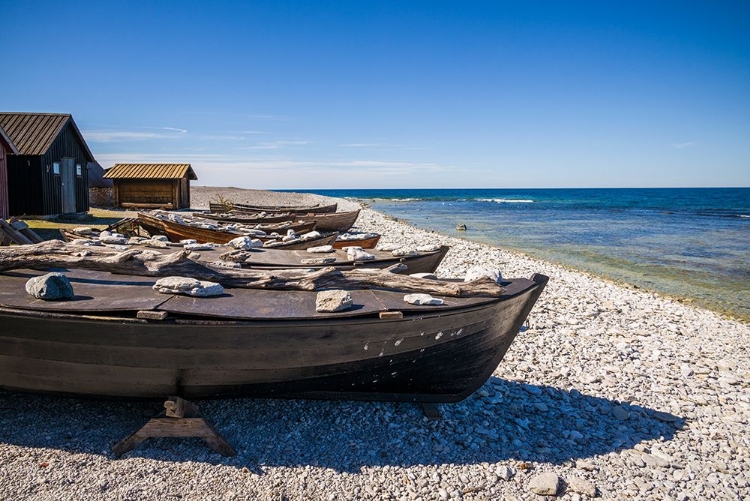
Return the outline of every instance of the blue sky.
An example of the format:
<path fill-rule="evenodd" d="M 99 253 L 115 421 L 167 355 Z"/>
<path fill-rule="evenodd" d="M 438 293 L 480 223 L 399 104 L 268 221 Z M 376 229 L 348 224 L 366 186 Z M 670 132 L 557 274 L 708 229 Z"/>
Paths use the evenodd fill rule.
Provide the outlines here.
<path fill-rule="evenodd" d="M 750 2 L 601 2 L 343 1 L 153 2 L 0 0 L 1 111 L 71 112 L 95 156 L 105 168 L 119 162 L 191 162 L 201 184 L 250 188 L 309 189 L 324 188 L 750 186 Z"/>

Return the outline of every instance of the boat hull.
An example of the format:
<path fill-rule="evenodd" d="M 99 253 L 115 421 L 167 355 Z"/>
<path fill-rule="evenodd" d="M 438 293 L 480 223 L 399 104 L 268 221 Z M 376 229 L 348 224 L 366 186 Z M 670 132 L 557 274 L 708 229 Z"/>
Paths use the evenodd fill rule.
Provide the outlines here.
<path fill-rule="evenodd" d="M 11 390 L 106 398 L 162 398 L 172 394 L 191 399 L 237 397 L 310 398 L 429 402 L 457 402 L 467 397 L 482 385 L 497 367 L 547 282 L 546 276 L 536 275 L 516 293 L 470 307 L 441 311 L 406 311 L 401 319 L 381 319 L 377 317 L 238 321 L 181 318 L 164 322 L 0 308 L 0 387 Z"/>
<path fill-rule="evenodd" d="M 295 213 L 333 213 L 337 211 L 337 203 L 325 205 L 309 206 L 263 206 L 230 202 L 226 203 L 215 203 L 211 202 L 209 205 L 209 210 L 216 213 L 227 212 L 235 209 L 240 211 L 255 212 L 278 213 L 282 212 Z"/>
<path fill-rule="evenodd" d="M 224 214 L 203 214 L 202 217 L 222 222 L 233 223 L 255 224 L 272 223 L 288 221 L 302 221 L 315 224 L 315 229 L 319 231 L 331 231 L 346 232 L 353 226 L 358 217 L 360 209 L 347 212 L 324 213 L 320 214 L 308 213 L 269 214 L 261 217 L 257 213 L 243 212 L 235 210 L 233 212 Z"/>
<path fill-rule="evenodd" d="M 243 236 L 244 233 L 196 227 L 156 218 L 143 214 L 139 214 L 139 223 L 149 234 L 163 234 L 172 242 L 179 242 L 186 239 L 193 239 L 200 243 L 212 243 L 225 244 L 236 238 Z M 335 241 L 338 234 L 320 236 L 320 238 L 298 242 L 293 242 L 273 247 L 277 249 L 296 250 L 302 250 L 312 247 L 331 244 Z M 279 227 L 278 231 L 286 232 L 289 228 L 300 232 L 311 231 L 315 226 L 314 222 L 300 222 L 296 224 L 291 224 L 284 228 Z M 266 237 L 252 237 L 268 243 L 276 239 Z"/>

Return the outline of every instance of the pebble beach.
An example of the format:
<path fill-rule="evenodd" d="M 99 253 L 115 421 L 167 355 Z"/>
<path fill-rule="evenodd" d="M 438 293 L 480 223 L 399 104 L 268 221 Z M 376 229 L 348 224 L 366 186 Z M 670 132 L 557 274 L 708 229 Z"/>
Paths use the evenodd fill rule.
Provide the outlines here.
<path fill-rule="evenodd" d="M 452 247 L 437 273 L 439 277 L 462 277 L 470 267 L 480 265 L 499 269 L 504 277 L 528 277 L 537 272 L 550 276 L 550 282 L 503 361 L 486 384 L 462 403 L 441 405 L 442 420 L 428 420 L 416 405 L 366 402 L 238 399 L 197 402 L 203 414 L 238 452 L 234 457 L 219 456 L 198 439 L 149 439 L 117 460 L 110 448 L 161 410 L 161 402 L 119 402 L 60 398 L 0 391 L 0 499 L 77 500 L 193 499 L 198 500 L 494 500 L 559 499 L 750 500 L 750 325 L 677 300 L 534 259 L 519 253 L 417 229 L 363 206 L 355 229 L 382 233 L 381 245 L 396 244 L 411 247 L 436 243 Z M 327 199 L 316 195 L 205 187 L 191 187 L 192 207 L 207 208 L 210 200 L 282 205 L 317 203 Z M 339 211 L 360 208 L 359 202 L 339 200 Z"/>

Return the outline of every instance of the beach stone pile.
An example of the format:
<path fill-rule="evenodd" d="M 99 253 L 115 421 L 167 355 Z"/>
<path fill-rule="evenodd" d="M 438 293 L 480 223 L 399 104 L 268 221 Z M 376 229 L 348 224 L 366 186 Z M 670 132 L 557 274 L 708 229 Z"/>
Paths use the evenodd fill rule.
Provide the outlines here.
<path fill-rule="evenodd" d="M 415 229 L 365 208 L 353 230 L 381 232 L 383 244 L 394 248 L 444 244 L 452 248 L 437 271 L 438 277 L 464 278 L 473 266 L 499 270 L 503 277 L 530 277 L 534 272 L 549 275 L 549 284 L 497 370 L 478 391 L 460 403 L 439 405 L 443 420 L 430 421 L 415 404 L 373 402 L 234 399 L 199 402 L 202 412 L 237 450 L 237 457 L 220 457 L 199 440 L 150 439 L 117 461 L 109 448 L 160 410 L 160 402 L 102 402 L 0 392 L 0 499 L 36 499 L 397 500 L 526 500 L 561 499 L 750 500 L 750 325 L 625 284 L 618 284 L 494 247 Z M 273 192 L 270 203 L 301 204 L 314 199 Z M 238 189 L 235 202 L 250 202 L 252 196 Z M 354 202 L 340 201 L 340 211 L 358 207 Z M 190 193 L 193 202 L 201 202 L 199 189 Z"/>

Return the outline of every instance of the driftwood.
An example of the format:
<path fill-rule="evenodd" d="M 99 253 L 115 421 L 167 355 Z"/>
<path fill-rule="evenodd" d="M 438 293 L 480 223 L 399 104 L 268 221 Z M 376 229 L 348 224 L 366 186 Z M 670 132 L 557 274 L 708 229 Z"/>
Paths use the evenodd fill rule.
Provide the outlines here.
<path fill-rule="evenodd" d="M 45 269 L 54 267 L 87 269 L 129 275 L 157 277 L 168 276 L 183 276 L 216 282 L 226 287 L 268 289 L 315 290 L 334 288 L 351 290 L 373 288 L 394 289 L 453 297 L 486 296 L 492 297 L 501 295 L 504 289 L 489 278 L 463 283 L 423 279 L 396 274 L 386 270 L 339 270 L 331 266 L 313 271 L 291 269 L 267 271 L 248 269 L 230 268 L 190 259 L 186 250 L 167 254 L 145 249 L 130 249 L 126 251 L 116 251 L 112 249 L 72 245 L 55 240 L 37 244 L 0 249 L 0 272 L 19 268 Z"/>

